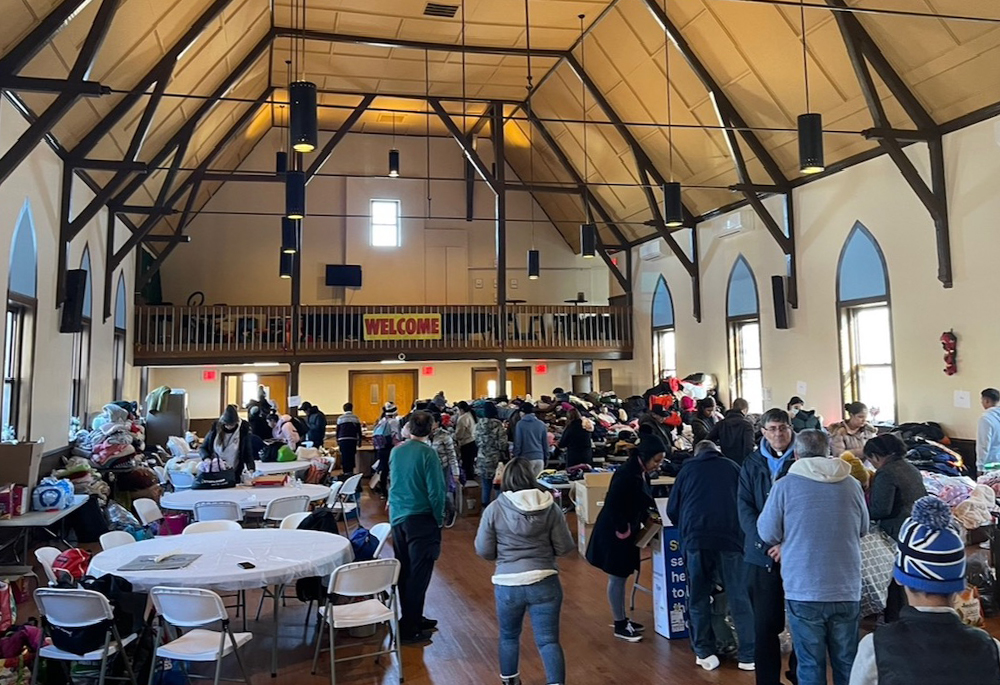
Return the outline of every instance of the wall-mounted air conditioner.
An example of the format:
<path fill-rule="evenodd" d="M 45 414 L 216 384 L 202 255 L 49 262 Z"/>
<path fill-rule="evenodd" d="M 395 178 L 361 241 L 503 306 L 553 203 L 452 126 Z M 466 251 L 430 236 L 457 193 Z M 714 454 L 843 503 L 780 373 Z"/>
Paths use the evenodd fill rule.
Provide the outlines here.
<path fill-rule="evenodd" d="M 656 239 L 640 244 L 639 254 L 641 261 L 653 261 L 659 259 L 664 256 L 664 245 L 663 241 L 659 239 Z"/>
<path fill-rule="evenodd" d="M 752 210 L 740 210 L 727 215 L 722 221 L 722 223 L 718 230 L 716 237 L 723 238 L 748 232 L 754 230 L 756 222 L 756 217 Z"/>

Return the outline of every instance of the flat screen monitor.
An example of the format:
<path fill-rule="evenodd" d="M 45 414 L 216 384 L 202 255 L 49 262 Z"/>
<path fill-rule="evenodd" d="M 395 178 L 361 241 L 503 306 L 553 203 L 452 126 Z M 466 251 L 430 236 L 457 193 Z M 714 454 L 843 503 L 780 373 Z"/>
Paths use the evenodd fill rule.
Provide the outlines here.
<path fill-rule="evenodd" d="M 360 288 L 362 285 L 362 270 L 360 265 L 326 265 L 326 285 L 334 287 L 343 287 Z"/>

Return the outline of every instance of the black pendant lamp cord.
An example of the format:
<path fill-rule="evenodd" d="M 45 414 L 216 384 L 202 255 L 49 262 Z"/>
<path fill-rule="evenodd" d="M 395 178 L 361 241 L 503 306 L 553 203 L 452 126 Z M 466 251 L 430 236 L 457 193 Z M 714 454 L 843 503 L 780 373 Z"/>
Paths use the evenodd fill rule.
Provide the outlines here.
<path fill-rule="evenodd" d="M 666 92 L 667 134 L 668 160 L 670 181 L 674 181 L 674 154 L 672 139 L 672 102 L 670 78 L 669 36 L 666 30 L 664 32 L 664 56 Z M 664 16 L 667 16 L 667 0 L 664 0 Z"/>
<path fill-rule="evenodd" d="M 581 77 L 581 98 L 583 121 L 583 133 L 584 165 L 585 169 L 584 178 L 584 183 L 585 189 L 589 187 L 589 162 L 587 136 L 587 128 L 586 85 L 583 77 Z M 586 55 L 584 29 L 584 24 L 585 14 L 578 15 L 580 26 L 581 68 L 583 75 L 587 75 L 586 64 Z M 585 213 L 585 220 L 588 224 L 593 222 L 589 198 L 589 192 L 585 192 L 583 196 Z"/>
<path fill-rule="evenodd" d="M 803 66 L 804 76 L 805 102 L 805 109 L 806 113 L 810 113 L 810 98 L 807 45 L 806 36 L 805 7 L 804 0 L 800 0 L 800 18 Z"/>
<path fill-rule="evenodd" d="M 431 152 L 429 126 L 430 116 L 429 102 L 430 96 L 429 63 L 429 51 L 425 49 L 425 138 L 426 160 L 426 171 L 427 179 L 426 183 L 427 195 L 427 216 L 432 216 L 431 205 L 432 207 L 431 178 Z"/>
<path fill-rule="evenodd" d="M 533 87 L 530 23 L 529 0 L 525 0 L 526 51 L 527 66 L 526 79 L 526 90 L 525 107 L 528 117 L 526 124 L 528 133 L 529 153 L 529 182 L 534 184 L 534 161 L 533 134 L 531 116 L 531 99 Z M 535 199 L 532 193 L 530 197 L 531 207 L 531 250 L 535 250 Z"/>

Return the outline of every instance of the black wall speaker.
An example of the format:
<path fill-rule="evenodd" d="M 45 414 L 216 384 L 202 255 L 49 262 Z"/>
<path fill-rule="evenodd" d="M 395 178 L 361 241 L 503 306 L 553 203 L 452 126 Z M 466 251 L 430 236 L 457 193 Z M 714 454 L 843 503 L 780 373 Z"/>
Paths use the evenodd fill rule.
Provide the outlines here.
<path fill-rule="evenodd" d="M 83 308 L 86 285 L 87 271 L 82 269 L 67 270 L 65 279 L 66 297 L 62 305 L 60 323 L 60 333 L 74 333 L 82 331 Z"/>
<path fill-rule="evenodd" d="M 785 293 L 785 279 L 781 276 L 776 275 L 771 277 L 773 301 L 775 316 L 775 327 L 780 330 L 790 329 L 788 311 Z"/>

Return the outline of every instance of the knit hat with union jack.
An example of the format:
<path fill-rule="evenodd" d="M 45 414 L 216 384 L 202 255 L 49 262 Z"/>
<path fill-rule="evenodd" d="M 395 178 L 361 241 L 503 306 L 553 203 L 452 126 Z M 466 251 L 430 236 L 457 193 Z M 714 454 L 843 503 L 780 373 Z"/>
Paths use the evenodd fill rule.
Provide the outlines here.
<path fill-rule="evenodd" d="M 893 576 L 902 585 L 916 591 L 944 595 L 960 592 L 965 589 L 965 547 L 958 533 L 949 507 L 941 500 L 932 496 L 925 496 L 915 503 L 910 517 L 904 522 L 899 535 L 898 548 Z"/>

